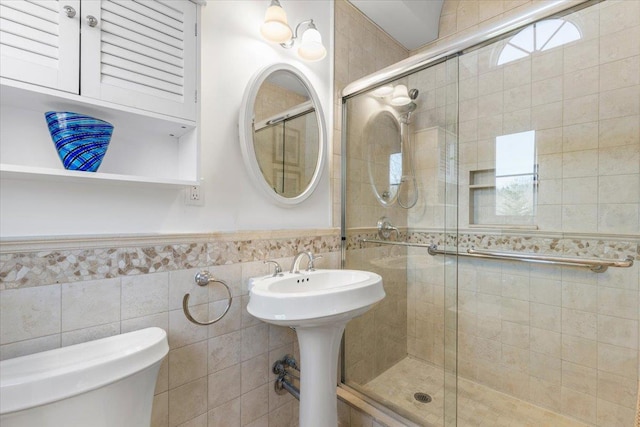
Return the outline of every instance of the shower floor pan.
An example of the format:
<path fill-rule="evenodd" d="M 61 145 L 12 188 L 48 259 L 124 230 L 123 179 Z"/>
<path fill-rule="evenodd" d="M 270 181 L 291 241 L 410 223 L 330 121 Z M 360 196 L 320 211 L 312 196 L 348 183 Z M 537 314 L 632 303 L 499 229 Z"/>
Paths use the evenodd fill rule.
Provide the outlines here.
<path fill-rule="evenodd" d="M 400 408 L 414 419 L 422 420 L 429 426 L 443 426 L 444 381 L 442 369 L 414 358 L 407 357 L 371 381 L 361 387 L 366 393 L 380 398 Z M 583 423 L 494 390 L 465 379 L 458 378 L 458 416 L 457 425 L 463 427 L 549 426 L 558 427 L 589 427 Z M 414 398 L 414 393 L 428 393 L 432 398 L 432 402 L 424 403 Z"/>

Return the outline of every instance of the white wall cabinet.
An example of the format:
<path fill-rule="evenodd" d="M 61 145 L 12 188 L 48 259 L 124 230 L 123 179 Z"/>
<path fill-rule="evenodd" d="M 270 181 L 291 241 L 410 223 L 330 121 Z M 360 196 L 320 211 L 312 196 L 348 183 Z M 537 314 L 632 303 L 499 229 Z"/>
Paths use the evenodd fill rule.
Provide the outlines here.
<path fill-rule="evenodd" d="M 148 0 L 141 2 L 114 0 L 0 0 L 0 32 L 1 120 L 0 169 L 5 177 L 19 177 L 24 174 L 173 184 L 180 185 L 198 183 L 197 97 L 198 75 L 197 5 L 187 0 Z M 85 113 L 111 122 L 114 126 L 114 135 L 98 174 L 64 171 L 48 134 L 44 113 L 52 110 Z"/>
<path fill-rule="evenodd" d="M 41 86 L 58 89 L 72 93 L 79 93 L 79 74 L 80 22 L 78 14 L 80 7 L 80 0 L 65 1 L 63 6 L 56 0 L 45 0 L 34 2 L 11 0 L 1 0 L 0 5 L 0 73 L 3 77 L 35 84 Z"/>

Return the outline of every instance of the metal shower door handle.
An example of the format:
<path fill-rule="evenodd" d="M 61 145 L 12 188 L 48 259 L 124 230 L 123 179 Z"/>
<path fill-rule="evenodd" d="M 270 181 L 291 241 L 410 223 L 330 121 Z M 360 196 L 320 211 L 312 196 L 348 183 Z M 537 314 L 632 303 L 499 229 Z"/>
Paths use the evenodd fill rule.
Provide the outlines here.
<path fill-rule="evenodd" d="M 86 19 L 89 26 L 92 27 L 96 27 L 98 24 L 98 19 L 91 15 L 87 15 Z"/>

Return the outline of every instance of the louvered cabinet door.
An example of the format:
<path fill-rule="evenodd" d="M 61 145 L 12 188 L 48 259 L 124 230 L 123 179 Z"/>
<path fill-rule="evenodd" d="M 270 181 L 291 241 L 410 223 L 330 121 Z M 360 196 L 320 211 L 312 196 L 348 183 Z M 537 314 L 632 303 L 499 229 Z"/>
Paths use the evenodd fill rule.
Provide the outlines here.
<path fill-rule="evenodd" d="M 77 94 L 79 89 L 79 18 L 80 4 L 79 0 L 0 0 L 0 73 L 2 77 Z M 65 7 L 70 8 L 68 17 Z"/>
<path fill-rule="evenodd" d="M 81 95 L 177 117 L 192 120 L 196 119 L 196 4 L 185 0 L 82 0 L 82 36 Z M 88 16 L 95 17 L 95 26 L 90 26 Z"/>

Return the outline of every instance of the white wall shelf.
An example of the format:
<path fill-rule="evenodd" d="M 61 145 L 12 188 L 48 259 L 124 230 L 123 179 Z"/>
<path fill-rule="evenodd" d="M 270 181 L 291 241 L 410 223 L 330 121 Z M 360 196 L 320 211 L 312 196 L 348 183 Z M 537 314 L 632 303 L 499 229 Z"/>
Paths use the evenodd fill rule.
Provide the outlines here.
<path fill-rule="evenodd" d="M 175 2 L 171 5 L 159 0 L 148 1 L 143 5 L 135 3 L 74 0 L 64 3 L 54 0 L 43 0 L 36 5 L 29 1 L 3 2 L 0 13 L 3 22 L 0 54 L 3 65 L 0 78 L 0 171 L 4 179 L 57 179 L 165 185 L 196 185 L 200 182 L 199 168 L 198 107 L 197 103 L 199 42 L 196 31 L 199 14 L 197 5 L 190 2 Z M 44 115 L 48 111 L 69 111 L 96 117 L 114 125 L 113 134 L 98 174 L 64 170 L 50 137 Z M 94 16 L 91 23 L 83 17 Z"/>
<path fill-rule="evenodd" d="M 3 178 L 24 179 L 29 178 L 48 179 L 52 177 L 79 180 L 85 179 L 118 182 L 130 182 L 163 185 L 197 185 L 199 181 L 198 143 L 196 122 L 97 100 L 7 79 L 0 79 L 0 156 L 2 163 L 0 170 Z M 64 170 L 48 131 L 44 113 L 48 111 L 71 111 L 88 115 L 108 121 L 114 125 L 114 131 L 108 150 L 97 174 Z"/>
<path fill-rule="evenodd" d="M 3 179 L 21 179 L 36 180 L 45 179 L 48 181 L 86 182 L 91 180 L 118 183 L 146 184 L 150 185 L 169 187 L 181 187 L 200 184 L 198 181 L 151 178 L 132 175 L 110 174 L 106 173 L 77 171 L 58 169 L 25 166 L 5 164 L 0 164 L 0 177 Z"/>

